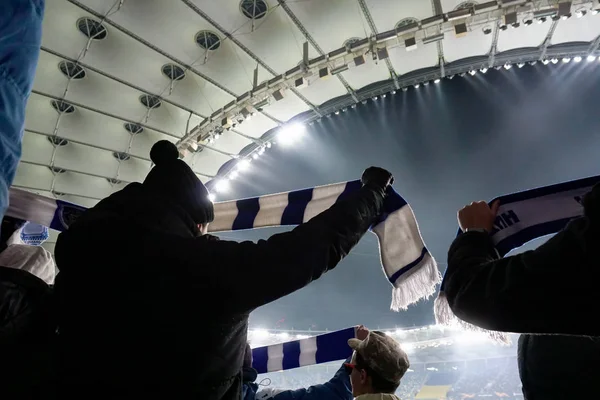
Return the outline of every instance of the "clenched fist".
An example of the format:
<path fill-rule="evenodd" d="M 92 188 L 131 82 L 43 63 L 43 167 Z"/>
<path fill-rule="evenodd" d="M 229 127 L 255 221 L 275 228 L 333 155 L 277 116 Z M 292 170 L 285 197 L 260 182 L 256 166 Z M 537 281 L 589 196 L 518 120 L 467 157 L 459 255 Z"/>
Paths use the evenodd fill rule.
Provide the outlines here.
<path fill-rule="evenodd" d="M 490 207 L 485 201 L 481 201 L 477 202 L 473 202 L 459 210 L 457 216 L 459 225 L 462 231 L 464 232 L 468 230 L 479 229 L 483 229 L 488 232 L 492 231 L 494 222 L 500 205 L 498 201 L 495 201 Z"/>

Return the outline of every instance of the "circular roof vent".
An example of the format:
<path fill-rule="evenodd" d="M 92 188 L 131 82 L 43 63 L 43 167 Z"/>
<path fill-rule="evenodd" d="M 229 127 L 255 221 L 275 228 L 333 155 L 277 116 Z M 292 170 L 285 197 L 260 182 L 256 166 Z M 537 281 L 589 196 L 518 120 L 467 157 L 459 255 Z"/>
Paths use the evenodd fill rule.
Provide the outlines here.
<path fill-rule="evenodd" d="M 53 146 L 61 147 L 65 146 L 69 143 L 67 139 L 62 138 L 58 136 L 48 136 L 47 139 L 51 142 Z"/>
<path fill-rule="evenodd" d="M 139 99 L 142 104 L 148 108 L 151 109 L 157 108 L 161 106 L 161 100 L 156 96 L 144 94 L 145 95 L 141 95 Z"/>
<path fill-rule="evenodd" d="M 195 39 L 196 43 L 202 48 L 206 50 L 216 50 L 221 46 L 220 38 L 213 32 L 206 30 L 204 30 L 197 33 Z"/>
<path fill-rule="evenodd" d="M 55 166 L 49 166 L 48 168 L 55 174 L 62 174 L 66 172 L 66 170 Z"/>
<path fill-rule="evenodd" d="M 122 181 L 115 178 L 107 178 L 107 180 L 109 183 L 114 185 L 117 184 L 117 185 L 122 183 Z"/>
<path fill-rule="evenodd" d="M 113 152 L 113 156 L 120 161 L 126 161 L 130 159 L 130 155 L 124 152 Z"/>
<path fill-rule="evenodd" d="M 59 113 L 63 113 L 68 114 L 72 113 L 75 111 L 75 107 L 69 103 L 65 101 L 61 100 L 51 100 L 51 104 L 54 109 Z"/>
<path fill-rule="evenodd" d="M 267 14 L 268 8 L 267 3 L 263 0 L 242 0 L 240 3 L 240 10 L 243 15 L 248 18 L 255 20 L 263 18 Z"/>
<path fill-rule="evenodd" d="M 83 79 L 86 75 L 85 70 L 79 64 L 68 61 L 61 61 L 59 64 L 59 68 L 62 73 L 70 79 Z"/>
<path fill-rule="evenodd" d="M 168 78 L 174 81 L 177 81 L 182 80 L 185 76 L 185 71 L 180 67 L 176 65 L 172 64 L 165 64 L 162 68 L 161 70 L 164 75 Z"/>
<path fill-rule="evenodd" d="M 417 23 L 420 21 L 416 18 L 410 17 L 400 20 L 395 26 L 395 29 L 398 29 L 410 24 Z"/>
<path fill-rule="evenodd" d="M 105 27 L 99 22 L 90 18 L 82 18 L 77 21 L 77 27 L 79 31 L 89 38 L 97 40 L 105 39 L 107 35 L 107 31 Z"/>
<path fill-rule="evenodd" d="M 133 123 L 125 123 L 123 128 L 131 134 L 134 135 L 140 134 L 139 133 L 143 132 L 144 128 L 141 125 Z"/>
<path fill-rule="evenodd" d="M 456 11 L 456 10 L 469 9 L 474 9 L 474 8 L 477 4 L 477 2 L 473 1 L 466 1 L 461 3 L 453 9 Z"/>
<path fill-rule="evenodd" d="M 356 43 L 357 42 L 362 39 L 357 37 L 354 37 L 350 38 L 345 41 L 344 41 L 343 45 L 346 49 L 350 49 L 352 44 Z"/>

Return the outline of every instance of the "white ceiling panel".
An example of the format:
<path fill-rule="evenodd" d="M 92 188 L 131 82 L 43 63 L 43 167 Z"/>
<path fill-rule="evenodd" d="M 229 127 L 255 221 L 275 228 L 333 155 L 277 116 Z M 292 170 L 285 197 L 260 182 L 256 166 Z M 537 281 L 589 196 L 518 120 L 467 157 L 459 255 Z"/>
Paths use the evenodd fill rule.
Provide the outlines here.
<path fill-rule="evenodd" d="M 220 167 L 225 163 L 232 159 L 230 158 L 232 157 L 207 149 L 203 151 L 195 154 L 190 163 L 194 171 L 200 172 L 206 174 L 213 176 L 216 175 Z"/>
<path fill-rule="evenodd" d="M 52 180 L 54 175 L 49 168 L 41 166 L 24 163 L 20 163 L 17 170 L 14 182 L 14 185 L 18 186 L 35 188 L 42 190 L 51 190 Z"/>
<path fill-rule="evenodd" d="M 350 37 L 371 37 L 373 33 L 368 19 L 358 0 L 310 0 L 288 1 L 266 0 L 268 11 L 255 21 L 242 14 L 239 0 L 127 0 L 121 4 L 114 0 L 53 0 L 47 2 L 43 28 L 42 49 L 32 95 L 27 106 L 22 160 L 15 181 L 22 186 L 36 187 L 48 194 L 51 190 L 80 195 L 78 203 L 93 204 L 95 200 L 84 197 L 103 197 L 123 186 L 110 184 L 106 178 L 116 178 L 126 181 L 142 181 L 150 169 L 149 152 L 155 141 L 166 139 L 176 142 L 186 133 L 252 87 L 254 69 L 258 67 L 258 81 L 262 82 L 299 65 L 306 32 L 318 45 L 309 45 L 309 59 L 320 55 L 314 47 L 320 47 L 326 52 L 338 49 Z M 198 174 L 214 175 L 231 157 L 218 151 L 235 154 L 254 141 L 242 135 L 257 138 L 278 125 L 270 117 L 259 113 L 234 128 L 243 135 L 227 132 L 210 148 L 184 158 Z M 311 71 L 309 86 L 298 91 L 316 107 L 348 93 L 338 77 L 342 76 L 359 95 L 362 87 L 391 78 L 386 62 L 375 63 L 367 53 L 367 64 L 343 72 L 340 76 L 321 80 Z M 364 0 L 378 33 L 393 29 L 398 22 L 406 18 L 424 19 L 433 16 L 432 2 L 424 0 Z M 442 43 L 445 61 L 449 62 L 489 53 L 493 35 L 483 35 L 483 24 L 495 25 L 497 15 L 478 15 L 476 23 L 468 20 L 469 33 L 458 39 L 450 30 Z M 437 44 L 422 45 L 423 32 L 418 32 L 418 50 L 405 51 L 402 37 L 388 49 L 391 64 L 399 75 L 438 65 Z M 578 19 L 575 12 L 584 2 L 577 0 L 571 19 L 559 22 L 550 43 L 591 42 L 600 35 L 600 17 L 588 14 Z M 525 47 L 538 47 L 546 37 L 550 22 L 499 32 L 498 52 Z M 264 111 L 277 120 L 284 122 L 312 108 L 289 90 L 283 100 L 264 106 Z M 93 40 L 85 52 L 88 39 L 77 27 L 77 21 L 85 16 L 99 22 L 105 16 L 106 38 Z M 87 73 L 85 79 L 68 81 L 58 67 L 62 60 L 77 60 Z M 221 45 L 213 51 L 204 50 L 195 42 L 195 35 L 202 30 L 213 32 Z M 192 65 L 181 80 L 173 82 L 162 73 L 162 67 L 168 64 Z M 62 99 L 68 86 L 65 99 L 75 104 L 75 112 L 60 116 L 51 105 L 51 99 Z M 138 99 L 145 93 L 160 96 L 163 104 L 150 112 Z M 133 136 L 124 128 L 125 121 L 144 125 L 144 131 Z M 443 12 L 451 11 L 463 2 L 459 0 L 441 0 Z M 47 138 L 54 135 L 70 140 L 66 146 L 54 147 Z M 112 154 L 116 151 L 131 154 L 131 159 L 120 162 Z M 328 61 L 331 68 L 351 61 L 352 55 L 347 55 L 345 60 Z M 51 164 L 69 171 L 54 175 L 46 165 Z M 548 5 L 544 0 L 534 0 L 536 8 Z M 441 26 L 431 26 L 429 34 L 438 31 Z"/>
<path fill-rule="evenodd" d="M 288 91 L 286 96 L 282 100 L 273 102 L 267 106 L 263 109 L 276 119 L 284 122 L 297 115 L 309 109 L 309 106 L 297 96 Z M 303 94 L 304 89 L 298 89 L 299 93 Z"/>
<path fill-rule="evenodd" d="M 356 90 L 373 83 L 391 78 L 390 72 L 384 60 L 376 62 L 370 59 L 366 64 L 359 67 L 349 69 L 349 70 L 342 73 L 352 88 Z M 370 54 L 365 57 L 370 58 Z"/>
<path fill-rule="evenodd" d="M 600 34 L 600 14 L 594 16 L 589 13 L 581 18 L 572 17 L 567 20 L 562 20 L 558 23 L 552 39 L 552 44 L 581 41 L 594 41 Z"/>
<path fill-rule="evenodd" d="M 310 1 L 289 2 L 289 7 L 302 22 L 306 29 L 324 51 L 327 53 L 339 48 L 343 45 L 344 41 L 351 38 L 364 38 L 371 35 L 371 31 L 364 20 L 362 12 L 357 1 L 337 0 L 329 0 L 325 1 L 315 0 L 308 0 Z"/>
<path fill-rule="evenodd" d="M 438 55 L 436 43 L 426 44 L 419 43 L 418 48 L 412 51 L 408 51 L 403 47 L 397 47 L 390 49 L 389 53 L 390 59 L 395 70 L 399 74 L 403 74 L 415 70 L 434 66 L 438 64 Z"/>
<path fill-rule="evenodd" d="M 227 134 L 222 136 L 224 140 L 219 140 L 211 144 L 211 147 L 224 152 L 232 154 L 238 154 L 243 148 L 252 143 L 252 141 L 234 132 L 227 132 Z"/>
<path fill-rule="evenodd" d="M 277 126 L 275 122 L 270 119 L 262 114 L 256 113 L 251 120 L 238 125 L 235 129 L 241 132 L 246 135 L 257 138 L 263 135 L 267 131 Z M 231 135 L 236 135 L 230 132 L 225 132 L 221 140 L 225 139 Z M 292 94 L 288 92 L 288 96 L 292 96 Z"/>
<path fill-rule="evenodd" d="M 425 0 L 366 0 L 367 5 L 379 32 L 387 31 L 395 28 L 396 24 L 400 21 L 406 18 L 415 18 L 419 20 L 433 16 L 433 10 L 431 1 Z"/>
<path fill-rule="evenodd" d="M 165 51 L 219 82 L 227 82 L 226 87 L 236 93 L 240 94 L 251 89 L 252 81 L 245 71 L 252 71 L 256 64 L 249 56 L 242 52 L 236 52 L 235 46 L 229 41 L 212 25 L 195 12 L 183 2 L 179 1 L 149 0 L 142 2 L 125 2 L 123 9 L 112 16 L 111 20 L 154 44 Z M 202 49 L 195 41 L 196 34 L 204 29 L 216 34 L 221 40 L 220 45 L 214 50 Z M 103 14 L 108 6 L 106 0 L 87 0 L 83 2 Z M 269 78 L 270 74 L 263 72 L 265 78 Z"/>
<path fill-rule="evenodd" d="M 521 23 L 519 28 L 510 27 L 505 31 L 500 31 L 499 34 L 497 48 L 499 52 L 505 51 L 517 48 L 528 47 L 537 47 L 543 44 L 546 37 L 551 26 L 551 21 L 542 24 L 534 23 L 528 27 Z"/>
<path fill-rule="evenodd" d="M 52 144 L 47 139 L 45 136 L 35 134 L 25 131 L 24 133 L 22 145 L 22 156 L 21 160 L 23 161 L 47 165 L 50 165 L 54 148 Z"/>
<path fill-rule="evenodd" d="M 302 90 L 302 94 L 313 104 L 320 105 L 329 100 L 335 97 L 347 94 L 347 90 L 337 77 L 330 77 L 325 79 L 317 79 L 311 82 L 310 85 Z"/>
<path fill-rule="evenodd" d="M 245 25 L 235 33 L 235 38 L 248 48 L 271 68 L 278 73 L 282 73 L 296 66 L 302 59 L 302 52 L 303 44 L 306 40 L 304 36 L 281 7 L 274 7 L 269 13 L 258 22 L 253 31 L 251 23 L 245 22 Z M 319 55 L 312 46 L 309 46 L 309 58 L 313 58 Z"/>
<path fill-rule="evenodd" d="M 452 32 L 447 32 L 443 41 L 443 48 L 444 58 L 446 62 L 451 62 L 469 57 L 478 56 L 488 54 L 492 44 L 492 34 L 485 35 L 481 29 L 478 26 L 474 31 L 469 31 L 466 36 L 458 37 Z"/>

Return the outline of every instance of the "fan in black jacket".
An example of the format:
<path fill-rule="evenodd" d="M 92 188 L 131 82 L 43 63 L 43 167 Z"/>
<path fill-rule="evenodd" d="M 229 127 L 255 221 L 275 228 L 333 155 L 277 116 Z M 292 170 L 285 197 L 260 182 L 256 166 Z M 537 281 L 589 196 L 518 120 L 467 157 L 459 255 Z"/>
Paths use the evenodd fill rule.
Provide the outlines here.
<path fill-rule="evenodd" d="M 293 230 L 256 243 L 221 241 L 214 237 L 201 234 L 213 217 L 212 203 L 207 200 L 208 192 L 188 166 L 178 158 L 178 152 L 172 143 L 162 141 L 153 146 L 151 157 L 156 165 L 142 184 L 132 184 L 99 203 L 59 236 L 55 251 L 59 272 L 56 284 L 56 293 L 60 305 L 59 328 L 61 362 L 60 383 L 62 394 L 105 394 L 109 398 L 159 396 L 164 398 L 239 399 L 241 395 L 241 372 L 246 343 L 248 315 L 253 309 L 300 289 L 338 264 L 381 214 L 385 190 L 393 181 L 390 172 L 377 168 L 369 168 L 363 175 L 363 189 Z"/>
<path fill-rule="evenodd" d="M 589 336 L 600 336 L 600 326 L 595 319 L 600 310 L 597 292 L 597 286 L 600 276 L 600 188 L 598 185 L 584 198 L 584 216 L 574 220 L 564 229 L 535 250 L 504 258 L 499 257 L 488 234 L 493 224 L 496 207 L 491 208 L 483 202 L 473 203 L 459 211 L 458 218 L 462 230 L 466 232 L 455 239 L 448 253 L 448 266 L 444 280 L 443 289 L 452 310 L 458 318 L 485 329 L 530 334 L 584 335 L 589 337 L 572 337 L 523 335 L 519 342 L 519 362 L 524 391 L 527 399 L 556 399 L 597 396 L 592 377 L 600 375 L 600 343 Z M 591 364 L 595 366 L 593 372 L 588 369 Z"/>

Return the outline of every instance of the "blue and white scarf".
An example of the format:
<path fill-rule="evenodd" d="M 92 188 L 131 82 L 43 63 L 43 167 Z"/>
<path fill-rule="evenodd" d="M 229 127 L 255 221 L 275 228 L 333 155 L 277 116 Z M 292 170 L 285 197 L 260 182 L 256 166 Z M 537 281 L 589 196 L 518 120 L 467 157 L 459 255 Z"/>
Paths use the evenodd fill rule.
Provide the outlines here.
<path fill-rule="evenodd" d="M 399 194 L 390 187 L 384 203 L 384 214 L 378 223 L 372 227 L 372 231 L 378 237 L 382 267 L 387 278 L 393 287 L 391 308 L 396 311 L 403 309 L 422 298 L 432 295 L 435 291 L 435 287 L 441 280 L 435 261 L 428 251 L 423 241 L 412 209 Z M 307 221 L 361 188 L 360 180 L 349 182 L 329 185 L 295 191 L 233 201 L 221 202 L 214 205 L 215 221 L 209 225 L 209 232 L 219 232 L 252 229 L 266 227 L 298 225 Z M 39 223 L 59 231 L 64 230 L 86 209 L 63 201 L 51 199 L 13 188 L 10 193 L 11 197 L 7 215 Z"/>
<path fill-rule="evenodd" d="M 352 354 L 352 350 L 348 344 L 348 339 L 355 338 L 356 332 L 354 327 L 345 329 L 308 338 L 300 339 L 278 344 L 255 348 L 252 350 L 253 358 L 253 368 L 260 373 L 274 372 L 312 365 L 347 359 Z"/>
<path fill-rule="evenodd" d="M 488 204 L 498 200 L 500 204 L 493 230 L 490 235 L 500 257 L 536 238 L 556 233 L 562 229 L 573 219 L 583 215 L 583 198 L 600 180 L 600 176 L 596 176 L 534 189 L 498 197 Z M 437 322 L 444 325 L 452 325 L 456 324 L 471 330 L 480 330 L 473 326 L 455 317 L 450 308 L 444 293 L 444 282 L 435 303 L 435 314 Z M 502 341 L 507 341 L 507 335 L 497 332 L 489 332 L 492 338 Z M 462 233 L 459 228 L 458 236 Z"/>

